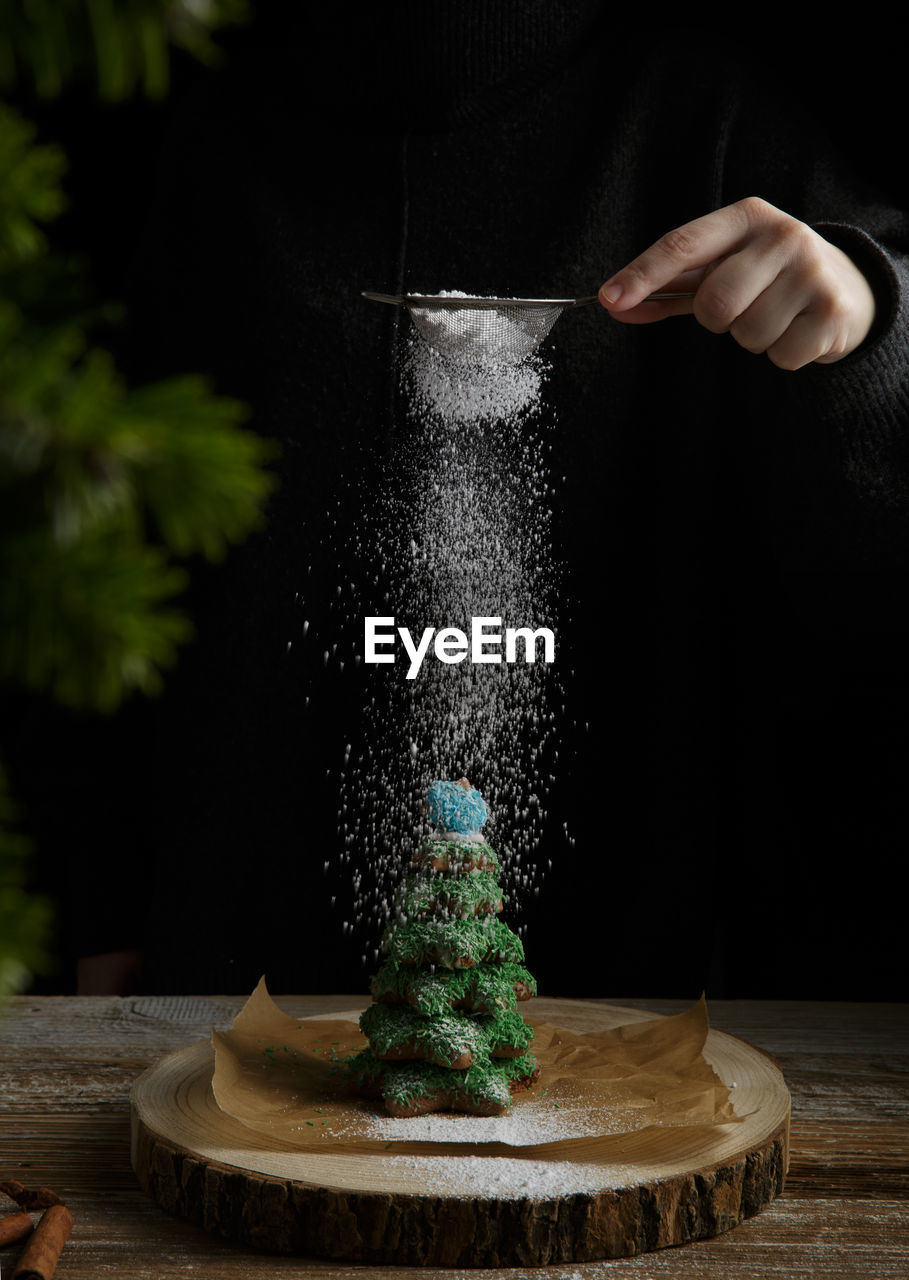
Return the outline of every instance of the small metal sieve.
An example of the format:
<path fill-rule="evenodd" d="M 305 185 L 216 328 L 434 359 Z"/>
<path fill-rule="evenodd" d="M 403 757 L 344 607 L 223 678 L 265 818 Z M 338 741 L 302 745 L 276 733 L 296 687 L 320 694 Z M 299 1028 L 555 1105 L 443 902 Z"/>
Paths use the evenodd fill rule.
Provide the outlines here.
<path fill-rule="evenodd" d="M 450 295 L 393 295 L 364 291 L 362 295 L 366 299 L 406 308 L 422 338 L 443 355 L 458 361 L 482 360 L 486 362 L 516 363 L 534 353 L 564 310 L 593 303 L 598 296 L 554 299 L 504 298 Z M 647 301 L 693 297 L 694 293 L 655 293 L 648 296 Z"/>

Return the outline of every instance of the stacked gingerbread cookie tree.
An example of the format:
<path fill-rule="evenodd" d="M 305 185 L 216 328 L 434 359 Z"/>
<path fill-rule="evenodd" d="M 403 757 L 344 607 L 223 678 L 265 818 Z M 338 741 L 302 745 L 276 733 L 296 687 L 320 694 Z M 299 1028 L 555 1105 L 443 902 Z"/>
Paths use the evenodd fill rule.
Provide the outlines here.
<path fill-rule="evenodd" d="M 383 963 L 372 984 L 373 1002 L 359 1020 L 370 1046 L 347 1063 L 356 1090 L 382 1099 L 387 1113 L 400 1117 L 445 1110 L 498 1116 L 508 1109 L 514 1092 L 534 1083 L 540 1066 L 528 1051 L 533 1032 L 517 1009 L 517 1003 L 535 994 L 535 981 L 524 967 L 521 939 L 498 917 L 503 905 L 497 856 L 481 834 L 488 812 L 481 796 L 464 778 L 458 782 L 435 782 L 427 793 L 427 808 L 434 831 L 420 846 L 397 894 L 394 917 L 382 936 Z"/>

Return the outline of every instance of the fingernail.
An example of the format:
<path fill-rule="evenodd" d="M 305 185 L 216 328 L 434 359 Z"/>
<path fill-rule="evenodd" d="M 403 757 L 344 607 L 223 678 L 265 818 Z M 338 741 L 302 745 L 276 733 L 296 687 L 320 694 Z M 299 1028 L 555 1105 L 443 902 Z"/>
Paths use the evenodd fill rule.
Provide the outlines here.
<path fill-rule="evenodd" d="M 609 304 L 613 304 L 618 301 L 622 293 L 621 287 L 617 283 L 607 283 L 600 287 L 599 294 L 601 300 Z"/>

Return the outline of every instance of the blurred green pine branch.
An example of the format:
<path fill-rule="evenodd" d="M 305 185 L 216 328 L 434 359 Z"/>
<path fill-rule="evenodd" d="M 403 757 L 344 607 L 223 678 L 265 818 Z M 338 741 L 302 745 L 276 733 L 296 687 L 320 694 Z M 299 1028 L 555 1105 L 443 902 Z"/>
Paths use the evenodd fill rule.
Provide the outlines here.
<path fill-rule="evenodd" d="M 46 962 L 46 950 L 50 934 L 51 916 L 48 902 L 26 891 L 26 874 L 30 847 L 27 840 L 18 828 L 18 819 L 9 791 L 5 772 L 0 764 L 0 1007 L 5 997 L 27 986 L 32 972 L 42 970 Z"/>
<path fill-rule="evenodd" d="M 217 560 L 259 525 L 273 482 L 270 445 L 242 427 L 248 411 L 239 402 L 215 395 L 202 376 L 182 376 L 141 387 L 127 386 L 109 353 L 92 340 L 93 321 L 112 312 L 87 296 L 79 271 L 49 253 L 47 228 L 65 207 L 66 156 L 60 147 L 37 142 L 35 126 L 0 99 L 0 691 L 44 694 L 70 707 L 109 713 L 132 693 L 155 694 L 193 628 L 177 599 L 187 583 L 186 557 Z M 156 98 L 168 91 L 170 51 L 175 45 L 209 64 L 217 59 L 216 30 L 248 16 L 243 0 L 0 0 L 0 94 L 24 87 L 46 99 L 72 88 L 90 83 L 101 100 L 117 101 L 137 92 Z M 49 904 L 26 892 L 27 839 L 19 830 L 0 764 L 0 997 L 22 987 L 46 962 Z"/>
<path fill-rule="evenodd" d="M 51 99 L 80 84 L 92 87 L 103 101 L 121 101 L 138 92 L 155 99 L 163 96 L 169 88 L 171 51 L 175 46 L 203 63 L 216 64 L 221 53 L 213 35 L 224 27 L 245 22 L 250 12 L 247 0 L 0 0 L 0 93 L 26 85 L 42 98 Z"/>

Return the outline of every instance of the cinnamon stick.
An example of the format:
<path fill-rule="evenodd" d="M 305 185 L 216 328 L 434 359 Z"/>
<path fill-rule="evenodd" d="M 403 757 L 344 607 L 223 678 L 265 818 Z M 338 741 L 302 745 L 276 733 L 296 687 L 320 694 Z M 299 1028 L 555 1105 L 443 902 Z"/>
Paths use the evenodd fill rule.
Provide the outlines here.
<path fill-rule="evenodd" d="M 59 1196 L 46 1186 L 35 1189 L 26 1188 L 20 1181 L 13 1179 L 0 1182 L 0 1190 L 16 1203 L 22 1209 L 29 1211 L 40 1211 L 62 1202 Z"/>
<path fill-rule="evenodd" d="M 26 1245 L 12 1274 L 12 1280 L 51 1280 L 64 1245 L 72 1230 L 73 1220 L 69 1210 L 64 1204 L 56 1204 L 47 1209 L 43 1214 L 33 1234 Z"/>
<path fill-rule="evenodd" d="M 7 1214 L 0 1218 L 0 1248 L 19 1242 L 31 1234 L 34 1228 L 31 1217 L 25 1211 L 18 1211 Z"/>

